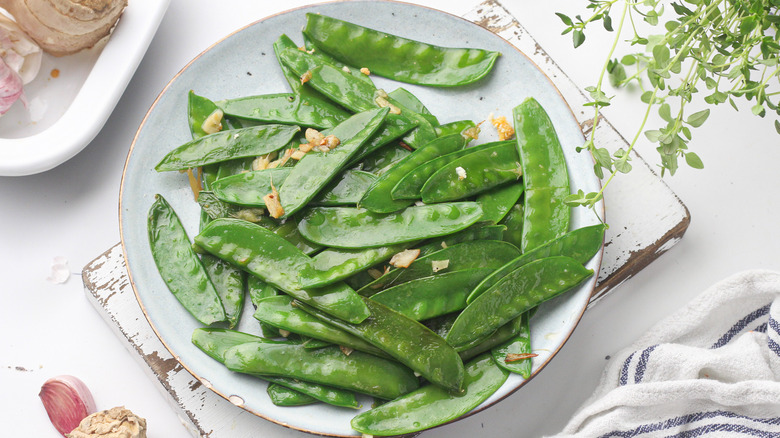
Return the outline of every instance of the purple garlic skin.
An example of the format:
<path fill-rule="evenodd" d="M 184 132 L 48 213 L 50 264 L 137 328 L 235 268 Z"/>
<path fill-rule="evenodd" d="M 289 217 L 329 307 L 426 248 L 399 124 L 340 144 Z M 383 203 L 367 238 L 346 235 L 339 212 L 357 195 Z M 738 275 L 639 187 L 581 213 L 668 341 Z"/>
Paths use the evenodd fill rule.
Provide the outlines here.
<path fill-rule="evenodd" d="M 96 411 L 96 406 L 92 395 L 84 382 L 74 376 L 66 375 L 60 375 L 47 380 L 42 386 L 39 395 L 50 420 L 59 433 L 64 436 L 76 428 L 83 419 Z"/>

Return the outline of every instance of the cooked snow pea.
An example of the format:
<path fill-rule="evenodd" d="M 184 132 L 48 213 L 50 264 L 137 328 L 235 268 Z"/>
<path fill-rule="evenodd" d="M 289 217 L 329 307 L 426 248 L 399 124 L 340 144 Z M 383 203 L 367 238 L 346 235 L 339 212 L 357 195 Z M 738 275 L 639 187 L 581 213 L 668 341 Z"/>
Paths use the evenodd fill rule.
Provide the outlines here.
<path fill-rule="evenodd" d="M 511 339 L 504 343 L 491 349 L 491 355 L 498 366 L 512 373 L 520 374 L 523 378 L 528 379 L 531 375 L 533 363 L 531 357 L 520 359 L 509 360 L 511 355 L 527 355 L 532 354 L 532 350 L 530 340 L 529 313 L 527 312 L 521 316 L 521 328 L 519 333 Z"/>
<path fill-rule="evenodd" d="M 324 322 L 317 318 L 297 308 L 292 305 L 293 297 L 281 295 L 264 299 L 259 301 L 254 315 L 255 319 L 280 329 L 301 335 L 325 341 L 330 343 L 347 347 L 382 357 L 388 357 L 385 353 L 362 339 Z"/>
<path fill-rule="evenodd" d="M 467 198 L 503 184 L 519 180 L 522 175 L 522 171 L 515 145 L 511 142 L 501 142 L 493 146 L 472 152 L 444 165 L 431 176 L 422 187 L 421 194 L 423 202 L 427 203 L 444 202 Z"/>
<path fill-rule="evenodd" d="M 476 81 L 489 74 L 500 52 L 469 48 L 446 48 L 400 37 L 319 14 L 308 13 L 304 32 L 317 47 L 344 63 L 357 67 L 366 67 L 374 74 L 407 83 L 445 87 L 465 85 Z"/>
<path fill-rule="evenodd" d="M 461 312 L 447 336 L 447 342 L 456 348 L 460 348 L 486 336 L 507 322 L 528 310 L 573 288 L 592 275 L 593 271 L 584 267 L 577 261 L 569 257 L 553 256 L 528 263 L 512 271 L 475 299 Z"/>
<path fill-rule="evenodd" d="M 522 249 L 526 251 L 568 232 L 570 209 L 562 200 L 569 195 L 569 181 L 567 168 L 561 145 L 552 122 L 544 109 L 534 98 L 528 98 L 513 109 L 514 126 L 516 133 L 516 141 L 523 168 L 526 191 L 525 196 L 523 242 Z"/>
<path fill-rule="evenodd" d="M 254 275 L 246 275 L 246 292 L 254 308 L 256 309 L 260 300 L 279 295 L 279 291 L 274 287 L 268 284 L 258 277 Z M 268 338 L 279 337 L 280 335 L 279 330 L 275 327 L 266 324 L 260 323 L 261 330 L 263 335 Z"/>
<path fill-rule="evenodd" d="M 413 130 L 404 135 L 403 140 L 406 144 L 414 149 L 421 147 L 437 137 L 434 127 L 430 122 L 428 118 L 410 109 L 387 94 L 383 96 L 389 104 L 396 108 L 407 118 L 417 125 Z M 381 97 L 376 98 L 381 100 Z"/>
<path fill-rule="evenodd" d="M 349 113 L 326 100 L 309 95 L 286 93 L 250 96 L 215 102 L 224 113 L 230 116 L 266 123 L 274 123 L 312 127 L 318 129 L 332 128 L 342 121 L 349 117 Z"/>
<path fill-rule="evenodd" d="M 359 404 L 355 395 L 352 391 L 339 388 L 332 386 L 319 384 L 293 378 L 276 376 L 260 375 L 259 378 L 287 388 L 294 391 L 304 394 L 317 400 L 335 406 L 354 408 L 358 408 Z"/>
<path fill-rule="evenodd" d="M 489 268 L 470 269 L 450 271 L 437 275 L 415 279 L 383 290 L 371 296 L 372 300 L 379 302 L 411 319 L 421 321 L 464 309 L 466 305 L 466 298 L 474 287 L 493 270 Z"/>
<path fill-rule="evenodd" d="M 351 420 L 351 427 L 364 435 L 384 436 L 406 434 L 426 429 L 449 422 L 467 413 L 478 406 L 499 389 L 507 379 L 508 373 L 497 366 L 489 354 L 485 354 L 466 364 L 462 394 L 455 395 L 434 385 L 426 385 L 408 394 L 358 415 Z"/>
<path fill-rule="evenodd" d="M 208 134 L 203 128 L 204 121 L 216 111 L 220 108 L 211 100 L 195 94 L 191 89 L 188 94 L 188 120 L 193 140 L 208 135 Z"/>
<path fill-rule="evenodd" d="M 359 113 L 342 122 L 330 131 L 330 135 L 335 136 L 340 142 L 336 147 L 327 152 L 313 150 L 308 153 L 296 164 L 279 189 L 279 199 L 284 212 L 284 217 L 289 217 L 307 204 L 337 173 L 382 124 L 388 113 L 389 109 L 374 109 Z"/>
<path fill-rule="evenodd" d="M 446 135 L 457 134 L 463 135 L 468 142 L 476 138 L 472 135 L 466 135 L 466 134 L 478 129 L 476 124 L 470 120 L 460 120 L 458 121 L 450 122 L 433 127 L 438 136 L 441 137 Z"/>
<path fill-rule="evenodd" d="M 423 245 L 419 246 L 420 252 L 419 258 L 445 248 L 464 242 L 478 240 L 501 240 L 506 227 L 502 225 L 495 225 L 489 222 L 480 221 L 462 231 L 445 236 L 428 240 Z"/>
<path fill-rule="evenodd" d="M 434 128 L 440 125 L 438 120 L 422 102 L 413 94 L 404 88 L 400 87 L 389 92 L 388 96 L 410 110 L 424 117 Z M 439 136 L 437 131 L 435 136 Z"/>
<path fill-rule="evenodd" d="M 196 244 L 207 251 L 232 264 L 237 265 L 290 295 L 339 318 L 355 322 L 360 322 L 369 316 L 369 311 L 354 290 L 342 283 L 337 283 L 327 287 L 318 289 L 301 289 L 299 282 L 299 274 L 311 259 L 285 239 L 262 227 L 245 221 L 232 219 L 217 219 L 209 224 L 195 239 Z"/>
<path fill-rule="evenodd" d="M 521 184 L 507 184 L 482 193 L 477 197 L 476 201 L 480 203 L 484 213 L 483 220 L 498 223 L 504 218 L 518 201 L 522 195 L 525 187 Z"/>
<path fill-rule="evenodd" d="M 233 204 L 256 207 L 266 207 L 264 197 L 272 192 L 272 187 L 280 187 L 288 176 L 292 168 L 286 167 L 280 167 L 241 173 L 218 179 L 211 184 L 211 189 L 216 196 L 223 201 Z"/>
<path fill-rule="evenodd" d="M 522 239 L 524 215 L 524 204 L 522 200 L 513 205 L 501 221 L 499 223 L 507 227 L 503 237 L 503 240 L 513 244 L 519 248 L 522 248 Z"/>
<path fill-rule="evenodd" d="M 380 176 L 388 171 L 398 162 L 413 152 L 409 149 L 405 148 L 396 143 L 393 143 L 371 152 L 356 162 L 355 168 L 374 174 L 376 176 Z"/>
<path fill-rule="evenodd" d="M 395 254 L 414 244 L 412 242 L 394 245 L 371 248 L 346 249 L 342 248 L 327 248 L 313 257 L 312 262 L 301 274 L 301 284 L 305 287 L 322 287 L 348 277 L 374 265 L 390 258 Z"/>
<path fill-rule="evenodd" d="M 453 271 L 480 268 L 497 269 L 503 266 L 520 255 L 519 249 L 505 242 L 492 240 L 474 240 L 452 245 L 434 252 L 418 258 L 406 268 L 399 268 L 391 270 L 358 291 L 362 296 L 370 296 L 383 289 L 394 286 L 413 280 Z"/>
<path fill-rule="evenodd" d="M 532 261 L 553 256 L 569 256 L 583 265 L 598 252 L 602 244 L 606 227 L 603 223 L 576 229 L 560 237 L 521 255 L 508 263 L 483 280 L 472 292 L 468 298 L 469 303 L 498 282 L 506 275 L 518 268 Z"/>
<path fill-rule="evenodd" d="M 297 227 L 297 216 L 286 220 L 272 229 L 273 233 L 282 237 L 286 240 L 294 245 L 306 255 L 311 255 L 316 253 L 322 249 L 321 245 L 311 242 L 301 235 Z"/>
<path fill-rule="evenodd" d="M 244 301 L 244 290 L 245 276 L 244 272 L 238 269 L 218 258 L 206 254 L 201 261 L 219 297 L 225 312 L 228 328 L 233 328 L 237 326 L 243 309 Z"/>
<path fill-rule="evenodd" d="M 255 375 L 270 376 L 281 376 L 336 387 L 370 395 L 383 399 L 392 399 L 416 389 L 419 385 L 417 379 L 411 370 L 400 363 L 354 350 L 348 357 L 336 346 L 317 349 L 307 349 L 301 345 L 289 345 L 254 342 L 238 345 L 227 350 L 224 355 L 226 367 L 233 371 Z"/>
<path fill-rule="evenodd" d="M 207 325 L 226 320 L 226 315 L 219 297 L 205 269 L 193 250 L 186 232 L 174 210 L 162 196 L 157 194 L 148 214 L 148 236 L 152 255 L 161 277 L 175 298 L 200 322 Z"/>
<path fill-rule="evenodd" d="M 361 208 L 341 207 L 315 207 L 308 210 L 299 223 L 299 229 L 305 238 L 326 246 L 341 248 L 354 248 L 386 246 L 450 234 L 466 228 L 479 220 L 482 214 L 481 208 L 476 202 L 459 202 L 409 207 L 398 212 L 387 214 L 377 214 Z"/>
<path fill-rule="evenodd" d="M 267 393 L 273 405 L 286 407 L 310 405 L 317 402 L 318 400 L 310 396 L 275 383 L 270 383 L 267 388 Z"/>
<path fill-rule="evenodd" d="M 455 350 L 440 337 L 422 324 L 367 298 L 363 298 L 372 316 L 358 324 L 347 323 L 303 303 L 299 304 L 302 309 L 327 322 L 355 335 L 380 348 L 396 360 L 412 369 L 430 382 L 454 392 L 460 392 L 463 379 L 463 363 Z"/>
<path fill-rule="evenodd" d="M 274 124 L 216 132 L 183 144 L 167 154 L 154 168 L 158 171 L 182 170 L 230 160 L 238 158 L 253 157 L 276 151 L 286 146 L 300 130 L 299 126 L 282 125 Z"/>
<path fill-rule="evenodd" d="M 393 200 L 390 195 L 392 190 L 405 175 L 421 165 L 440 156 L 465 148 L 465 140 L 459 134 L 445 137 L 441 137 L 431 141 L 400 161 L 387 172 L 378 178 L 361 199 L 359 205 L 375 213 L 390 213 L 401 209 L 411 204 L 411 200 Z"/>
<path fill-rule="evenodd" d="M 373 87 L 374 83 L 369 74 L 362 73 L 359 67 L 355 67 L 347 65 L 337 60 L 323 51 L 317 49 L 309 38 L 304 33 L 303 35 L 304 46 L 307 54 L 318 60 L 318 62 L 328 64 L 345 71 L 348 69 L 351 75 L 372 85 Z"/>
<path fill-rule="evenodd" d="M 307 87 L 303 87 L 300 79 L 300 75 L 295 72 L 282 61 L 281 54 L 285 49 L 295 49 L 298 47 L 294 41 L 285 34 L 283 34 L 273 43 L 273 50 L 279 66 L 286 81 L 293 92 L 303 94 L 310 94 L 316 96 L 321 94 Z M 314 92 L 308 93 L 305 89 Z"/>
<path fill-rule="evenodd" d="M 493 147 L 499 143 L 493 142 L 466 148 L 462 148 L 442 155 L 420 164 L 416 167 L 406 173 L 391 190 L 391 195 L 393 199 L 420 199 L 422 188 L 428 179 L 445 165 L 462 157 L 476 152 L 483 149 Z M 465 138 L 457 134 L 451 134 L 443 138 L 461 138 L 465 147 Z"/>
<path fill-rule="evenodd" d="M 515 338 L 523 330 L 523 319 L 529 312 L 526 313 L 511 320 L 488 335 L 464 347 L 457 349 L 462 360 L 466 361 L 480 354 L 491 350 Z M 447 328 L 447 332 L 441 334 L 446 338 L 446 334 L 452 326 L 452 324 Z"/>
<path fill-rule="evenodd" d="M 331 206 L 352 205 L 356 205 L 368 189 L 376 180 L 376 176 L 370 173 L 360 170 L 350 169 L 337 176 L 312 199 L 311 203 L 317 205 Z"/>

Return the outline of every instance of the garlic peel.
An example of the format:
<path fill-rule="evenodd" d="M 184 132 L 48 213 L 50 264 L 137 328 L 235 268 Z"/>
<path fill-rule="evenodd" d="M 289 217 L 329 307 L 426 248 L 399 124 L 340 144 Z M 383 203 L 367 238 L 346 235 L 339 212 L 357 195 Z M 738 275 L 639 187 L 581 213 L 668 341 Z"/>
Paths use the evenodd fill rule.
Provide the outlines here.
<path fill-rule="evenodd" d="M 22 31 L 16 23 L 4 15 L 0 14 L 0 58 L 13 70 L 19 75 L 22 80 L 23 84 L 27 84 L 33 80 L 37 75 L 39 71 L 42 59 L 42 51 L 40 47 Z"/>
<path fill-rule="evenodd" d="M 131 411 L 121 406 L 107 410 L 96 412 L 83 419 L 78 426 L 69 433 L 65 435 L 68 438 L 146 438 L 146 420 L 136 415 Z"/>
<path fill-rule="evenodd" d="M 26 101 L 23 92 L 23 82 L 19 75 L 0 58 L 0 115 L 5 114 L 17 100 L 22 100 L 26 107 Z"/>
<path fill-rule="evenodd" d="M 39 396 L 54 427 L 64 436 L 78 426 L 81 421 L 96 410 L 95 402 L 91 393 L 82 380 L 66 374 L 48 379 L 42 386 Z"/>

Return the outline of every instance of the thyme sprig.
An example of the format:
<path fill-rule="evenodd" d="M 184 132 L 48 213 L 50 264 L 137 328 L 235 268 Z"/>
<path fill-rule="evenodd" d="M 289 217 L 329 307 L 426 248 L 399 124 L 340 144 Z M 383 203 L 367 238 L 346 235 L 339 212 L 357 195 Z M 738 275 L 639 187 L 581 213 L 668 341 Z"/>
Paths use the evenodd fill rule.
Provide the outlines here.
<path fill-rule="evenodd" d="M 658 0 L 588 0 L 589 16 L 557 14 L 565 26 L 563 34 L 571 34 L 575 49 L 586 41 L 586 29 L 598 22 L 615 35 L 595 86 L 585 87 L 592 100 L 586 104 L 594 110 L 593 128 L 580 150 L 589 150 L 595 158 L 594 172 L 601 179 L 606 178 L 600 191 L 591 193 L 579 192 L 568 197 L 566 202 L 571 205 L 594 206 L 603 196 L 604 190 L 617 174 L 631 172 L 630 154 L 644 132 L 646 138 L 657 145 L 662 176 L 667 172 L 672 176 L 678 169 L 681 158 L 689 167 L 703 169 L 703 161 L 687 147 L 692 138 L 692 128 L 702 127 L 711 112 L 709 108 L 693 112 L 688 109 L 696 99 L 713 106 L 727 102 L 738 111 L 737 100 L 742 99 L 750 102 L 752 113 L 763 118 L 770 111 L 780 116 L 780 61 L 780 36 L 778 32 L 780 0 L 683 0 L 671 2 Z M 612 97 L 607 96 L 604 87 L 606 77 L 617 89 L 633 83 L 642 91 L 641 98 L 646 108 L 638 130 L 627 148 L 611 152 L 596 145 L 596 129 L 601 109 L 610 105 Z M 640 46 L 642 50 L 618 58 L 615 54 L 619 42 L 626 37 L 631 46 Z M 644 130 L 654 108 L 666 125 L 655 129 Z M 644 35 L 640 27 L 658 28 L 669 8 L 673 18 L 663 22 L 663 32 Z M 774 120 L 775 129 L 780 133 L 780 121 Z"/>

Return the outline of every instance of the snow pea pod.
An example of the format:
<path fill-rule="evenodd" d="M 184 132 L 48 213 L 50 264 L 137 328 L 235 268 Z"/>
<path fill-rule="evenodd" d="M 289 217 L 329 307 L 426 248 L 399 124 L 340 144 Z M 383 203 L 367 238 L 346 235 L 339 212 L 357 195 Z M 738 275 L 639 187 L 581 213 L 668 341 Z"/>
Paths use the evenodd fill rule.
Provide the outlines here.
<path fill-rule="evenodd" d="M 300 79 L 300 75 L 293 71 L 281 58 L 281 53 L 286 49 L 296 49 L 297 47 L 296 43 L 285 34 L 283 34 L 273 43 L 273 50 L 279 66 L 285 79 L 293 92 L 301 94 L 309 94 L 309 93 L 302 90 L 314 91 L 310 94 L 316 96 L 320 94 L 316 92 L 308 87 L 304 87 Z"/>
<path fill-rule="evenodd" d="M 337 60 L 328 54 L 316 48 L 311 40 L 304 34 L 303 35 L 304 46 L 308 55 L 310 55 L 320 63 L 324 63 L 333 66 L 346 72 L 348 69 L 352 76 L 374 86 L 374 84 L 369 74 L 365 74 L 361 72 L 359 67 L 350 66 Z"/>
<path fill-rule="evenodd" d="M 526 251 L 568 232 L 570 208 L 561 201 L 570 194 L 568 172 L 562 148 L 551 119 L 541 105 L 534 98 L 528 98 L 513 109 L 513 115 L 517 146 L 522 162 L 524 183 L 526 188 L 524 214 L 524 224 L 522 249 Z"/>
<path fill-rule="evenodd" d="M 348 118 L 350 114 L 327 100 L 304 94 L 280 93 L 274 94 L 242 97 L 215 102 L 225 114 L 232 116 L 264 123 L 276 123 L 312 127 L 318 129 L 332 128 L 342 121 Z"/>
<path fill-rule="evenodd" d="M 382 124 L 389 110 L 377 108 L 357 114 L 342 122 L 329 133 L 341 141 L 336 147 L 327 152 L 312 151 L 308 153 L 296 164 L 279 189 L 279 197 L 284 213 L 284 217 L 289 217 L 308 203 L 339 171 L 356 152 Z"/>
<path fill-rule="evenodd" d="M 327 248 L 313 257 L 312 262 L 301 274 L 301 284 L 305 287 L 321 287 L 345 278 L 390 258 L 395 254 L 411 246 L 412 242 L 402 244 L 370 248 L 345 249 L 341 248 Z"/>
<path fill-rule="evenodd" d="M 245 221 L 230 219 L 216 219 L 195 237 L 195 243 L 203 249 L 232 264 L 237 265 L 290 295 L 339 318 L 355 322 L 360 322 L 369 316 L 369 310 L 354 291 L 343 283 L 337 283 L 327 287 L 318 289 L 301 289 L 298 279 L 299 274 L 311 259 L 285 239 L 262 227 Z"/>
<path fill-rule="evenodd" d="M 409 207 L 396 213 L 384 214 L 377 214 L 361 208 L 341 207 L 315 207 L 308 210 L 299 223 L 299 229 L 305 238 L 326 246 L 341 248 L 358 248 L 386 246 L 450 234 L 466 228 L 479 220 L 482 215 L 481 207 L 476 202 L 460 202 Z"/>
<path fill-rule="evenodd" d="M 188 94 L 188 118 L 190 130 L 193 139 L 198 139 L 209 134 L 203 130 L 203 124 L 206 119 L 219 108 L 214 102 L 207 98 L 197 95 L 191 89 Z"/>
<path fill-rule="evenodd" d="M 296 391 L 275 383 L 270 383 L 267 388 L 267 393 L 272 403 L 277 406 L 289 407 L 296 406 L 302 406 L 316 403 L 318 400 L 306 394 Z"/>
<path fill-rule="evenodd" d="M 405 434 L 426 429 L 449 422 L 467 413 L 478 406 L 502 386 L 508 377 L 508 373 L 497 366 L 490 355 L 486 354 L 478 357 L 466 364 L 462 394 L 454 395 L 435 385 L 426 385 L 408 394 L 358 415 L 351 420 L 352 428 L 365 435 L 385 436 Z"/>
<path fill-rule="evenodd" d="M 229 176 L 214 181 L 211 185 L 211 189 L 216 196 L 223 201 L 233 204 L 256 207 L 265 207 L 264 197 L 272 192 L 272 186 L 277 187 L 281 186 L 289 174 L 292 168 L 285 167 L 267 169 L 252 171 Z"/>
<path fill-rule="evenodd" d="M 319 384 L 293 378 L 276 376 L 260 375 L 261 379 L 269 381 L 273 385 L 278 385 L 299 393 L 304 394 L 317 400 L 334 406 L 347 407 L 355 409 L 360 406 L 354 392 L 332 386 Z"/>
<path fill-rule="evenodd" d="M 506 342 L 498 346 L 491 349 L 491 355 L 498 366 L 512 373 L 520 374 L 523 378 L 528 379 L 532 371 L 532 358 L 528 358 L 510 361 L 507 360 L 510 354 L 519 355 L 527 355 L 532 353 L 530 338 L 529 316 L 528 311 L 521 316 L 520 330 L 518 334 Z"/>
<path fill-rule="evenodd" d="M 344 322 L 302 303 L 298 304 L 302 309 L 323 320 L 363 339 L 381 349 L 396 360 L 412 369 L 430 382 L 454 392 L 460 392 L 463 380 L 463 364 L 456 351 L 440 337 L 422 324 L 367 298 L 362 298 L 371 312 L 371 317 L 358 324 Z"/>
<path fill-rule="evenodd" d="M 498 223 L 509 213 L 514 205 L 516 205 L 524 190 L 524 185 L 519 184 L 509 184 L 495 188 L 480 194 L 476 200 L 482 207 L 484 213 L 483 220 Z"/>
<path fill-rule="evenodd" d="M 376 179 L 376 176 L 370 173 L 353 169 L 344 172 L 339 176 L 335 178 L 317 195 L 311 200 L 311 204 L 327 206 L 356 205 Z"/>
<path fill-rule="evenodd" d="M 292 305 L 293 298 L 285 295 L 280 295 L 260 300 L 254 315 L 255 319 L 269 325 L 298 334 L 325 341 L 330 343 L 347 347 L 382 357 L 388 357 L 384 352 L 363 340 L 338 328 L 326 323 L 315 317 L 297 308 Z"/>
<path fill-rule="evenodd" d="M 383 399 L 393 399 L 415 389 L 419 386 L 417 379 L 411 370 L 397 362 L 356 351 L 347 356 L 337 346 L 318 349 L 307 349 L 301 345 L 288 345 L 253 342 L 238 345 L 227 350 L 224 356 L 226 366 L 233 371 L 255 375 L 288 377 L 371 395 Z"/>
<path fill-rule="evenodd" d="M 354 164 L 355 168 L 374 174 L 376 176 L 380 176 L 390 170 L 394 165 L 405 157 L 413 152 L 396 143 L 392 143 L 379 149 L 369 153 Z M 353 165 L 353 162 L 348 165 Z"/>
<path fill-rule="evenodd" d="M 233 328 L 237 326 L 243 309 L 244 301 L 244 288 L 245 276 L 244 272 L 213 256 L 208 255 L 201 257 L 201 261 L 219 297 L 225 312 L 228 328 Z"/>
<path fill-rule="evenodd" d="M 268 284 L 258 277 L 254 275 L 246 275 L 246 292 L 254 308 L 256 309 L 261 299 L 278 296 L 279 292 L 276 288 Z M 280 337 L 279 330 L 275 327 L 260 322 L 260 327 L 263 335 L 267 338 Z"/>
<path fill-rule="evenodd" d="M 388 96 L 408 109 L 424 117 L 434 128 L 440 125 L 439 121 L 421 101 L 412 93 L 404 88 L 400 87 L 389 92 Z M 437 132 L 435 136 L 439 136 Z"/>
<path fill-rule="evenodd" d="M 522 331 L 523 323 L 523 319 L 528 312 L 511 320 L 497 329 L 492 333 L 472 343 L 467 346 L 456 349 L 459 353 L 462 360 L 466 361 L 480 354 L 491 350 L 513 339 Z M 441 335 L 446 338 L 446 334 L 451 329 L 451 325 L 447 328 L 447 332 Z"/>
<path fill-rule="evenodd" d="M 184 308 L 203 324 L 207 325 L 226 320 L 226 315 L 219 297 L 205 269 L 193 250 L 186 232 L 174 210 L 162 196 L 158 194 L 149 210 L 147 227 L 149 242 L 153 258 L 160 274 L 167 287 Z"/>
<path fill-rule="evenodd" d="M 477 129 L 477 125 L 471 120 L 460 120 L 458 121 L 450 122 L 433 127 L 438 137 L 441 137 L 446 135 L 457 134 L 463 135 L 467 142 L 472 140 L 475 137 L 465 135 L 465 132 Z"/>
<path fill-rule="evenodd" d="M 522 238 L 524 215 L 524 204 L 522 199 L 512 206 L 500 223 L 506 227 L 506 230 L 502 239 L 520 248 L 522 247 Z"/>
<path fill-rule="evenodd" d="M 188 142 L 170 152 L 155 166 L 155 170 L 162 171 L 183 170 L 226 161 L 237 158 L 253 157 L 276 151 L 287 145 L 300 130 L 298 126 L 272 124 L 217 132 Z"/>
<path fill-rule="evenodd" d="M 436 158 L 464 148 L 466 143 L 462 136 L 455 135 L 440 137 L 428 143 L 403 159 L 376 180 L 360 201 L 360 206 L 376 213 L 390 213 L 401 209 L 411 204 L 411 200 L 396 200 L 391 197 L 392 190 L 408 173 L 427 162 Z"/>
<path fill-rule="evenodd" d="M 478 268 L 452 271 L 432 276 L 415 279 L 386 289 L 371 296 L 372 300 L 379 302 L 411 319 L 421 321 L 464 309 L 466 305 L 466 298 L 474 287 L 486 276 L 493 271 L 489 268 Z"/>
<path fill-rule="evenodd" d="M 391 270 L 358 291 L 359 295 L 370 296 L 385 288 L 396 286 L 409 281 L 453 271 L 480 268 L 497 269 L 503 266 L 509 261 L 521 255 L 519 249 L 505 242 L 492 240 L 474 240 L 452 245 L 434 252 L 423 257 L 419 257 L 406 268 L 399 268 Z"/>
<path fill-rule="evenodd" d="M 321 245 L 311 242 L 301 235 L 297 227 L 297 217 L 292 217 L 271 229 L 273 233 L 284 238 L 286 240 L 294 245 L 306 255 L 311 255 L 316 253 L 323 248 Z"/>
<path fill-rule="evenodd" d="M 304 33 L 314 42 L 317 47 L 343 62 L 352 66 L 369 68 L 372 73 L 398 81 L 415 84 L 448 87 L 465 85 L 476 81 L 489 74 L 500 52 L 468 48 L 446 48 L 400 37 L 319 14 L 308 13 Z"/>
<path fill-rule="evenodd" d="M 532 261 L 553 256 L 569 256 L 583 265 L 598 252 L 602 244 L 606 227 L 603 223 L 579 228 L 523 254 L 506 264 L 484 279 L 479 285 L 474 288 L 467 301 L 470 303 L 498 282 L 506 275 L 518 268 Z"/>
<path fill-rule="evenodd" d="M 483 338 L 507 322 L 528 310 L 573 288 L 592 275 L 593 271 L 584 267 L 577 261 L 571 258 L 562 256 L 554 256 L 528 263 L 516 269 L 504 277 L 474 300 L 461 312 L 447 336 L 447 342 L 457 348 L 467 345 L 478 339 Z"/>
<path fill-rule="evenodd" d="M 468 148 L 461 148 L 448 153 L 443 154 L 419 165 L 405 174 L 391 190 L 391 195 L 393 199 L 420 199 L 422 188 L 431 176 L 446 165 L 464 156 L 474 153 L 483 149 L 495 146 L 497 143 L 493 142 L 475 146 Z M 443 138 L 461 138 L 465 147 L 466 142 L 464 138 L 458 134 L 451 134 Z"/>
<path fill-rule="evenodd" d="M 519 180 L 522 175 L 522 171 L 515 145 L 511 142 L 501 142 L 493 146 L 472 152 L 444 165 L 431 176 L 422 187 L 421 194 L 423 202 L 428 203 L 443 202 L 467 198 L 503 184 Z"/>

